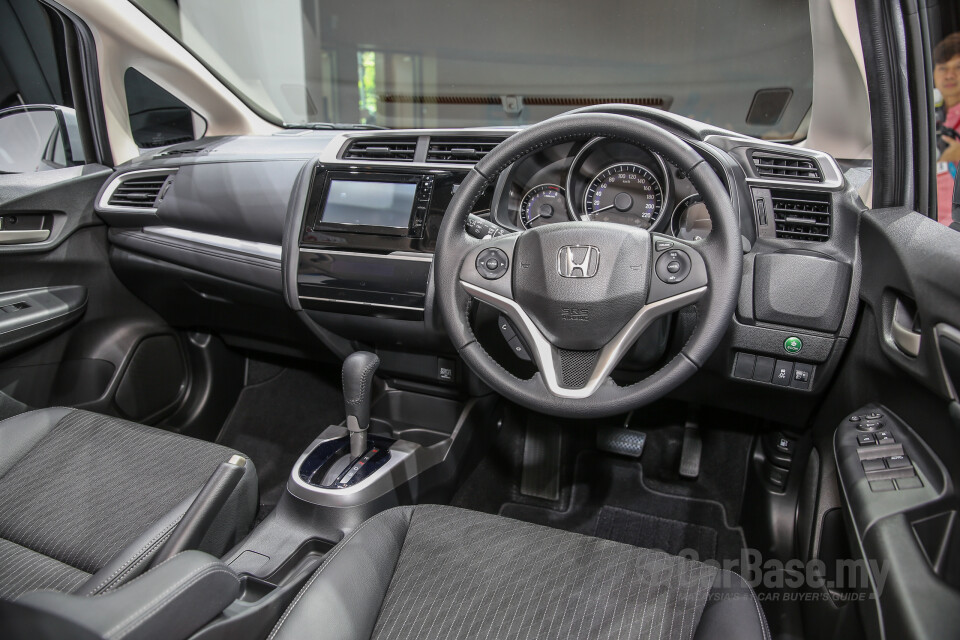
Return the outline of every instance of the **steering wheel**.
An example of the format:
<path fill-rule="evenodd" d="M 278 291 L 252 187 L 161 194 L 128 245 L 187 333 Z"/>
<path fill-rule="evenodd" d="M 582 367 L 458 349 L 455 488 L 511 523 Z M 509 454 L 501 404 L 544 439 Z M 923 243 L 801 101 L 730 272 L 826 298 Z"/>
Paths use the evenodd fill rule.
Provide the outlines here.
<path fill-rule="evenodd" d="M 627 412 L 657 399 L 684 382 L 704 364 L 723 337 L 736 304 L 743 266 L 739 218 L 719 177 L 694 148 L 670 132 L 645 121 L 621 115 L 593 113 L 560 115 L 532 126 L 508 138 L 480 160 L 461 183 L 449 205 L 440 228 L 434 259 L 436 301 L 448 334 L 464 362 L 492 389 L 518 404 L 543 413 L 567 417 L 596 417 Z M 464 226 L 479 197 L 503 170 L 522 157 L 557 143 L 596 137 L 610 138 L 640 146 L 659 154 L 689 177 L 711 215 L 713 230 L 705 241 L 688 242 L 629 226 L 597 222 L 561 222 L 481 241 L 468 235 Z M 687 342 L 661 369 L 635 384 L 620 387 L 609 376 L 640 334 L 657 318 L 696 303 L 698 324 Z M 479 344 L 470 326 L 469 314 L 472 298 L 487 303 L 509 318 L 529 348 L 539 371 L 528 380 L 517 378 L 497 363 Z"/>

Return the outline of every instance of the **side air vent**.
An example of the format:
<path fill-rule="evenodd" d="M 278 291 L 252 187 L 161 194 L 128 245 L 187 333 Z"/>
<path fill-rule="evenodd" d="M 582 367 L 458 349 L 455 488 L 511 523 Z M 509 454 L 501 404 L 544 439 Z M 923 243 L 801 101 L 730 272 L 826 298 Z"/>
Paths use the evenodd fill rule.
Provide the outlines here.
<path fill-rule="evenodd" d="M 154 209 L 158 198 L 165 183 L 171 174 L 154 174 L 150 175 L 126 178 L 121 178 L 119 183 L 110 196 L 107 205 L 115 207 L 142 209 Z"/>
<path fill-rule="evenodd" d="M 398 162 L 413 162 L 417 145 L 417 138 L 360 138 L 352 141 L 347 148 L 342 157 L 346 159 L 391 161 Z"/>
<path fill-rule="evenodd" d="M 426 159 L 427 162 L 454 164 L 475 164 L 496 146 L 501 143 L 502 139 L 480 138 L 460 138 L 454 139 L 432 138 L 428 147 Z"/>
<path fill-rule="evenodd" d="M 810 158 L 757 150 L 752 153 L 752 161 L 758 177 L 779 179 L 815 182 L 823 182 L 823 176 L 817 163 L 814 159 Z"/>
<path fill-rule="evenodd" d="M 774 215 L 776 237 L 783 239 L 824 242 L 829 239 L 831 231 L 831 202 L 830 195 L 826 193 L 798 191 L 770 190 L 771 198 Z"/>

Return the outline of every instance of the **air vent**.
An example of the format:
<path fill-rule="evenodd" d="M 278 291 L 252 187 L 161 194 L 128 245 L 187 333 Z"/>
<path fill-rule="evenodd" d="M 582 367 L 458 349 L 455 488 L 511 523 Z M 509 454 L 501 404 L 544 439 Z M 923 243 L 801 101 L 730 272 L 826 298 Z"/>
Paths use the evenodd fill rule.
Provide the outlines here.
<path fill-rule="evenodd" d="M 776 237 L 782 239 L 824 242 L 829 239 L 831 230 L 831 199 L 829 194 L 818 192 L 771 190 L 771 198 L 774 215 Z"/>
<path fill-rule="evenodd" d="M 819 167 L 815 160 L 811 158 L 761 151 L 753 151 L 752 160 L 758 177 L 815 182 L 823 182 L 823 177 Z"/>
<path fill-rule="evenodd" d="M 452 139 L 432 138 L 428 148 L 426 162 L 457 164 L 475 164 L 495 147 L 503 141 L 501 139 L 481 138 L 462 138 Z"/>
<path fill-rule="evenodd" d="M 111 195 L 108 202 L 108 206 L 143 209 L 152 209 L 156 207 L 156 203 L 164 184 L 170 176 L 169 174 L 156 174 L 147 176 L 131 177 L 126 179 L 122 179 Z"/>
<path fill-rule="evenodd" d="M 417 145 L 417 138 L 359 138 L 352 141 L 342 157 L 346 159 L 391 161 L 400 162 L 413 162 Z"/>

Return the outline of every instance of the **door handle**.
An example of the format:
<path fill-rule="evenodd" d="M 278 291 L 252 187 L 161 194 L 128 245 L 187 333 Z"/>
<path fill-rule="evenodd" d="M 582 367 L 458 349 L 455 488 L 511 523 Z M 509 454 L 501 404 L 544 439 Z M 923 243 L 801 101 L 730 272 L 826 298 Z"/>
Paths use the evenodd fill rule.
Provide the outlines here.
<path fill-rule="evenodd" d="M 12 230 L 0 231 L 0 244 L 6 245 L 13 244 L 24 244 L 42 242 L 46 240 L 50 237 L 50 229 L 35 229 L 31 230 Z"/>
<path fill-rule="evenodd" d="M 891 327 L 892 338 L 897 347 L 906 354 L 913 357 L 917 357 L 920 353 L 921 339 L 921 333 L 914 330 L 915 323 L 915 319 L 914 315 L 912 315 L 898 297 L 895 303 Z"/>

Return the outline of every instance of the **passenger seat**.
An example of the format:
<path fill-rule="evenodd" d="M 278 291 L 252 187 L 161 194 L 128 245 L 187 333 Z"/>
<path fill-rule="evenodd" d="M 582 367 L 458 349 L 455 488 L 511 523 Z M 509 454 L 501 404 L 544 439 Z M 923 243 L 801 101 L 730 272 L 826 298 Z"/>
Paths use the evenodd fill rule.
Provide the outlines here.
<path fill-rule="evenodd" d="M 0 421 L 0 599 L 12 600 L 29 591 L 50 590 L 87 595 L 102 594 L 132 579 L 148 567 L 211 474 L 237 452 L 223 446 L 112 417 L 66 408 L 34 410 Z M 258 500 L 256 470 L 247 459 L 240 479 L 198 548 L 219 557 L 247 533 L 255 515 Z"/>

